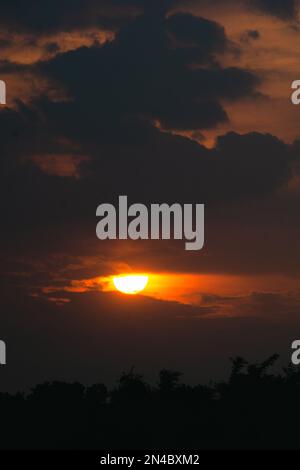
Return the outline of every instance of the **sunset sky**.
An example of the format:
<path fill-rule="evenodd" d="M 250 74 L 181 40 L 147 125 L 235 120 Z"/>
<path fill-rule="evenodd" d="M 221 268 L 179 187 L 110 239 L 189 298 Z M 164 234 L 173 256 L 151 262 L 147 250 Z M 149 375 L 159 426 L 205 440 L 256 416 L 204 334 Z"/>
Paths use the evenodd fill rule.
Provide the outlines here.
<path fill-rule="evenodd" d="M 300 336 L 300 107 L 291 103 L 291 83 L 300 78 L 300 4 L 295 0 L 70 0 L 46 2 L 11 0 L 0 3 L 0 78 L 7 84 L 7 107 L 0 106 L 1 158 L 1 310 L 0 337 L 8 343 L 8 365 L 2 373 L 2 388 L 9 390 L 29 386 L 46 379 L 80 380 L 90 383 L 100 378 L 111 381 L 133 365 L 151 379 L 159 368 L 167 367 L 185 372 L 187 381 L 227 375 L 229 356 L 240 354 L 256 361 L 277 351 L 287 363 L 292 341 Z M 205 203 L 205 245 L 202 251 L 185 251 L 183 241 L 99 241 L 96 236 L 96 207 L 103 202 L 116 203 L 119 195 L 128 195 L 130 203 Z M 150 276 L 145 290 L 135 297 L 117 293 L 112 280 L 115 275 L 144 273 Z"/>

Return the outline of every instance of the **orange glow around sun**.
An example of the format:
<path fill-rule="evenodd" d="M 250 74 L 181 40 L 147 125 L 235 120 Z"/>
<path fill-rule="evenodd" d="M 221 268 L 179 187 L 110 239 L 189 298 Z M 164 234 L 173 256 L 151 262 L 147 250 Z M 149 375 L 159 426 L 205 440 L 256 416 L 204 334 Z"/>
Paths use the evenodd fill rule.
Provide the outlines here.
<path fill-rule="evenodd" d="M 42 292 L 48 295 L 53 293 L 52 298 L 59 298 L 55 293 L 62 291 L 76 293 L 96 292 L 111 293 L 117 291 L 132 297 L 136 294 L 141 294 L 150 298 L 162 301 L 175 302 L 192 305 L 202 305 L 206 293 L 212 298 L 212 302 L 219 304 L 226 301 L 226 297 L 238 297 L 249 296 L 252 292 L 256 292 L 260 289 L 266 292 L 273 291 L 283 292 L 299 289 L 299 278 L 292 279 L 282 275 L 258 275 L 248 276 L 234 275 L 162 272 L 157 273 L 149 272 L 125 272 L 121 273 L 84 279 L 76 279 L 64 286 L 50 285 L 42 288 Z"/>
<path fill-rule="evenodd" d="M 133 295 L 138 293 L 144 290 L 148 282 L 148 275 L 121 275 L 113 278 L 113 283 L 116 289 L 121 292 L 127 294 Z"/>

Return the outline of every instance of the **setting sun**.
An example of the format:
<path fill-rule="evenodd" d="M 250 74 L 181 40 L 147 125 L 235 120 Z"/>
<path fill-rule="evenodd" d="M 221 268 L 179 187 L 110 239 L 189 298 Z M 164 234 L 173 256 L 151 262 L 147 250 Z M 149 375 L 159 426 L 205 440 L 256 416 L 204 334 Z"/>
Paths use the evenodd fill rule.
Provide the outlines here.
<path fill-rule="evenodd" d="M 132 294 L 130 295 L 136 294 L 144 290 L 148 282 L 148 276 L 146 275 L 122 275 L 113 278 L 113 282 L 116 289 L 121 292 L 127 294 Z"/>

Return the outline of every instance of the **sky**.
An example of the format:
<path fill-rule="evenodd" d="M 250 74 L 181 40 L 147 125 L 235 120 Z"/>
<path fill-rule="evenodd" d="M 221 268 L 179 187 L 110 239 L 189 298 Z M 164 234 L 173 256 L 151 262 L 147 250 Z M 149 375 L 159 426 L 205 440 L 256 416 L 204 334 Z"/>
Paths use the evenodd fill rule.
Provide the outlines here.
<path fill-rule="evenodd" d="M 291 342 L 299 337 L 300 280 L 299 219 L 300 189 L 300 107 L 291 104 L 291 83 L 300 78 L 299 39 L 299 3 L 295 0 L 214 0 L 70 0 L 45 2 L 9 0 L 1 2 L 0 27 L 0 78 L 7 84 L 7 105 L 0 107 L 1 192 L 0 207 L 2 219 L 0 237 L 1 312 L 0 337 L 7 342 L 8 362 L 1 370 L 3 390 L 23 389 L 45 380 L 113 381 L 132 365 L 151 380 L 161 367 L 184 371 L 187 382 L 227 376 L 230 356 L 244 355 L 251 360 L 259 360 L 278 351 L 284 363 L 289 360 Z M 102 202 L 115 202 L 124 193 L 131 203 L 205 203 L 205 245 L 201 251 L 185 251 L 182 241 L 152 240 L 97 240 L 95 210 Z M 150 281 L 139 296 L 125 296 L 113 290 L 112 277 L 124 273 L 147 273 Z"/>

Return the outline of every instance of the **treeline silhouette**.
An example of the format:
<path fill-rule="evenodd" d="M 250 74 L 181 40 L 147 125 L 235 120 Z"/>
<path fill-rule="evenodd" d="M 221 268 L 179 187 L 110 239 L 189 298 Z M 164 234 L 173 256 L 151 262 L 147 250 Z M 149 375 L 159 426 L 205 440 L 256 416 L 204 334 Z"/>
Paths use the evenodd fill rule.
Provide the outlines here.
<path fill-rule="evenodd" d="M 157 384 L 151 387 L 134 369 L 122 375 L 115 388 L 109 391 L 105 385 L 101 383 L 86 387 L 78 383 L 55 382 L 38 385 L 27 394 L 0 394 L 1 425 L 0 430 L 0 448 L 5 449 L 203 449 L 262 449 L 287 448 L 296 449 L 300 447 L 299 427 L 300 423 L 300 369 L 290 365 L 277 374 L 271 374 L 270 369 L 278 358 L 276 354 L 261 363 L 251 364 L 241 357 L 231 359 L 232 366 L 230 376 L 226 382 L 191 386 L 181 382 L 181 373 L 164 369 L 160 371 Z"/>

